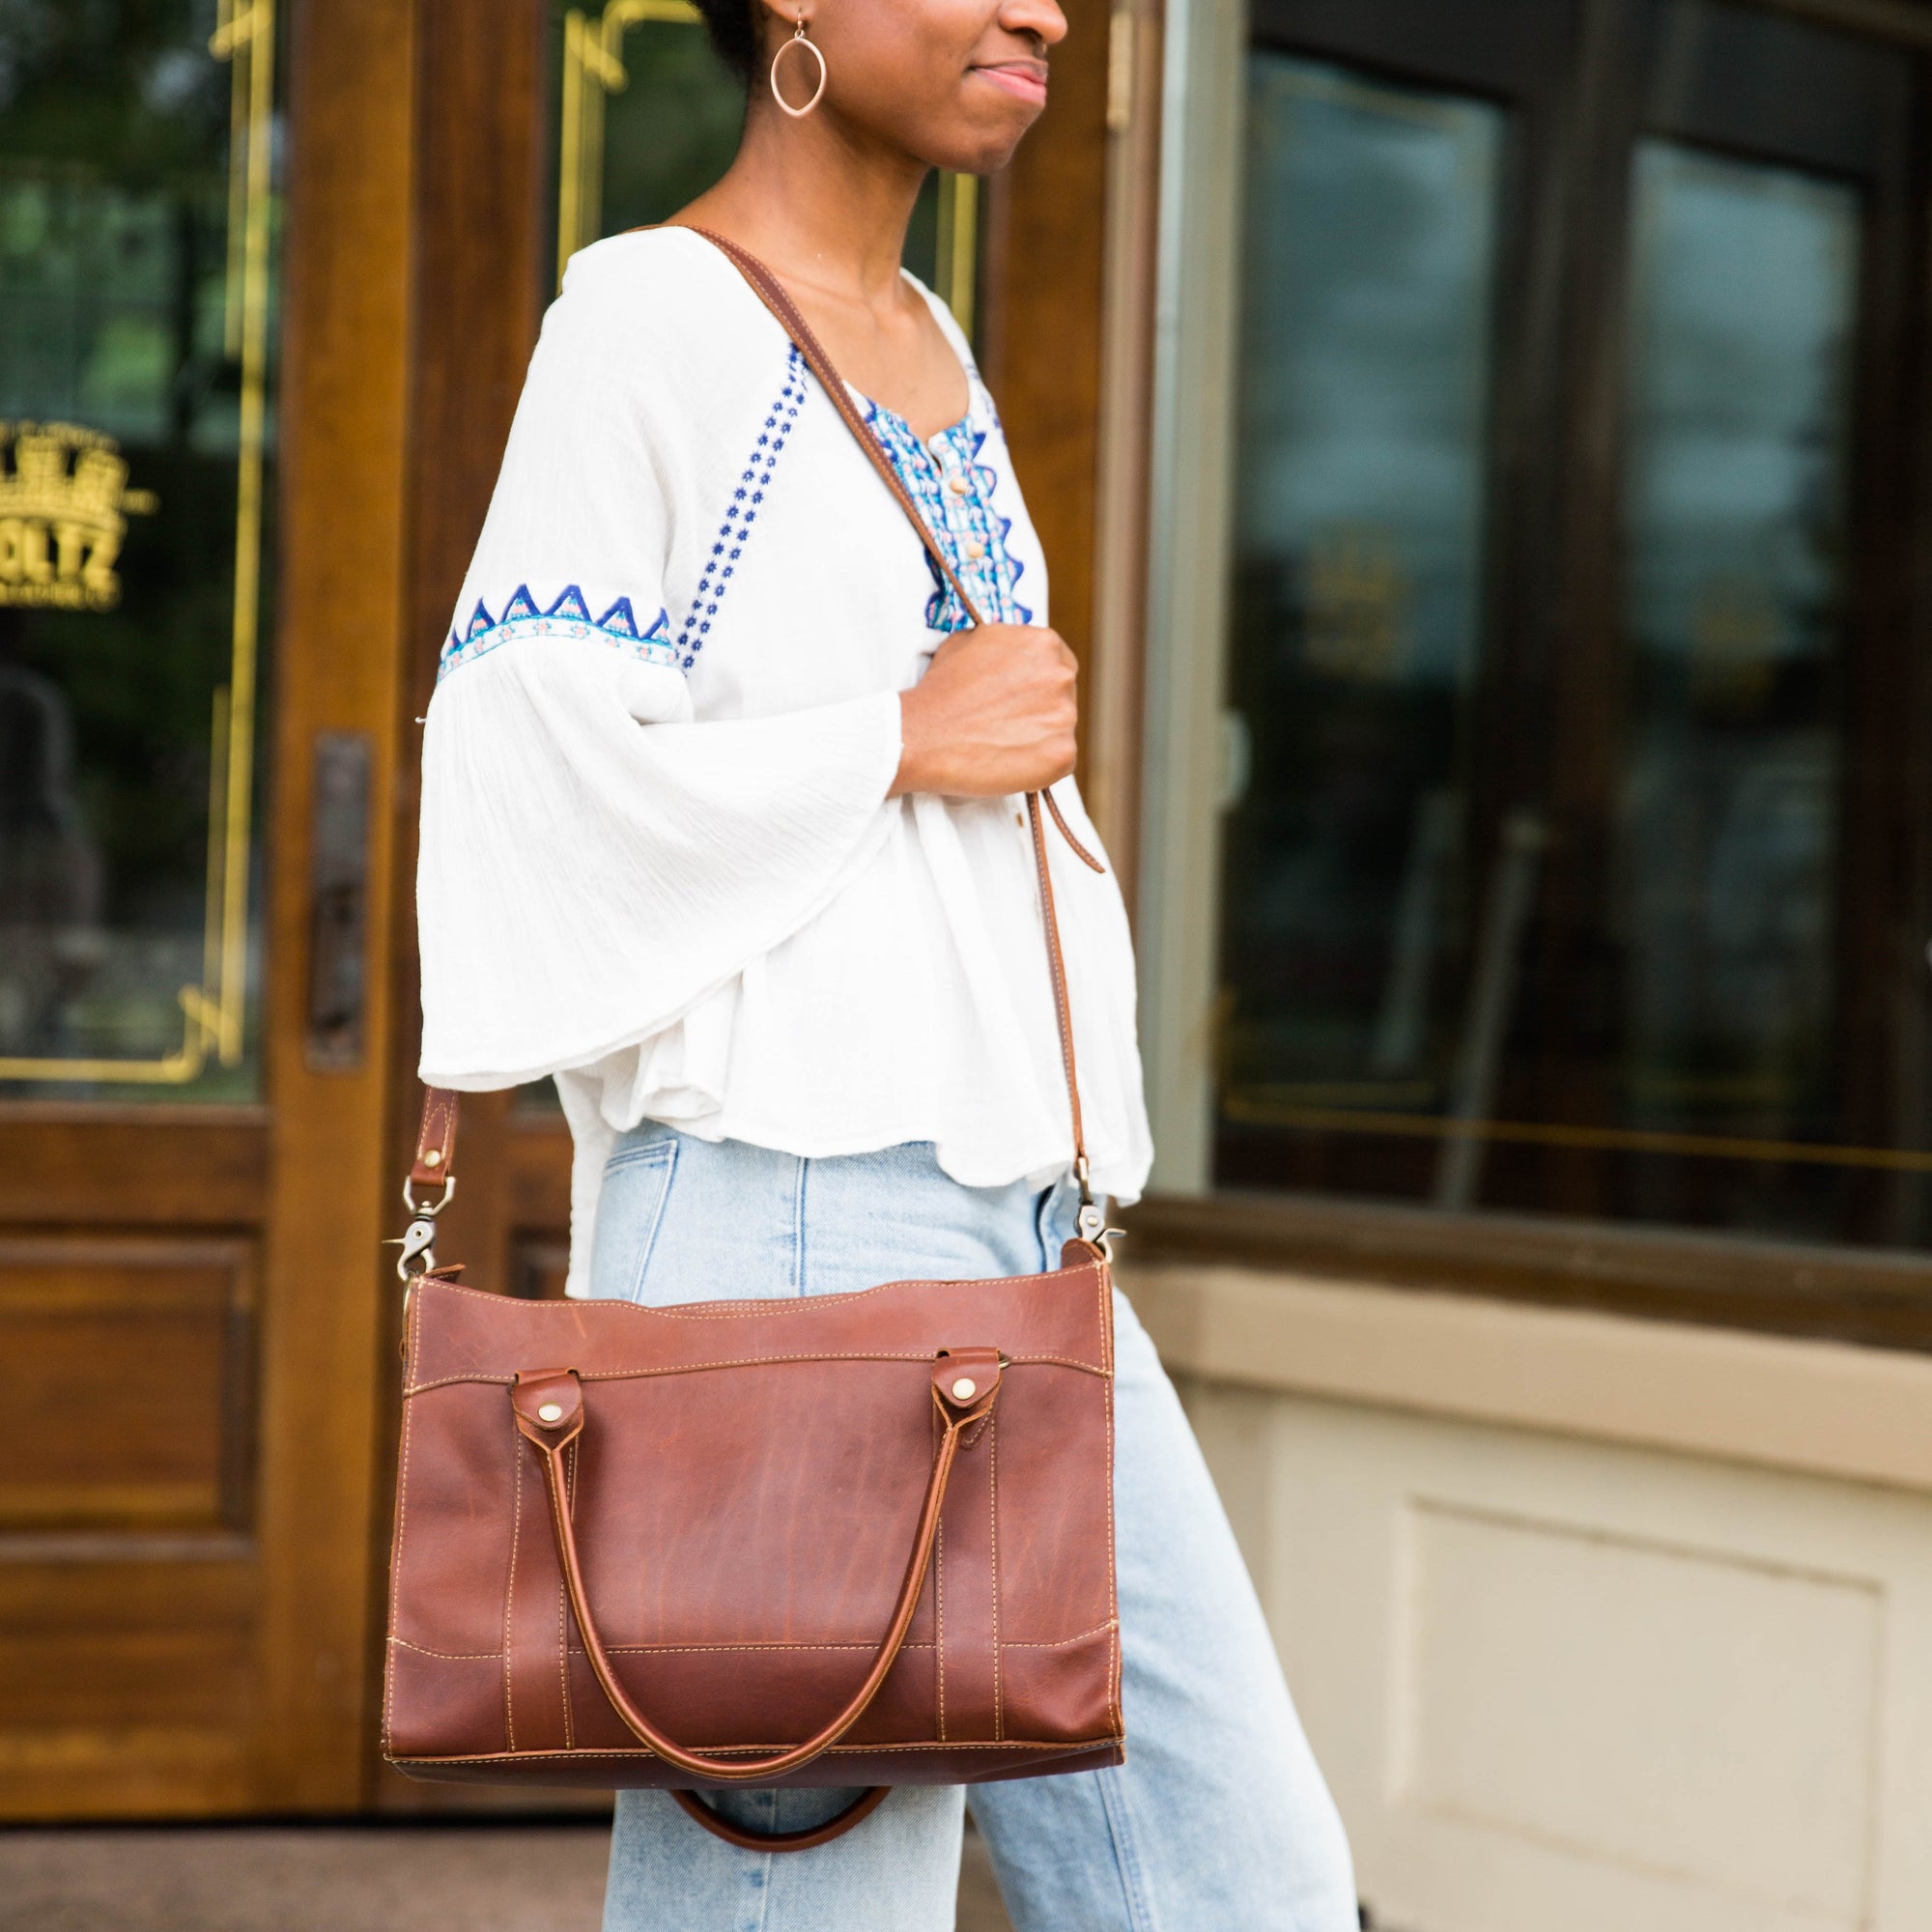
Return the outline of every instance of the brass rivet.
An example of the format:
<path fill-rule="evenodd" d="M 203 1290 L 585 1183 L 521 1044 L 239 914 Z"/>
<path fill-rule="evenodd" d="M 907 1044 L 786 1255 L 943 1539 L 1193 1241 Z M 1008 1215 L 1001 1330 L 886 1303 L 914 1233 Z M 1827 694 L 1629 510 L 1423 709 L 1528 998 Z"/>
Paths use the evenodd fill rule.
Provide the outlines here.
<path fill-rule="evenodd" d="M 977 1392 L 977 1385 L 974 1380 L 968 1378 L 961 1378 L 952 1383 L 951 1392 L 953 1399 L 957 1402 L 963 1403 L 972 1400 Z"/>
<path fill-rule="evenodd" d="M 537 1411 L 538 1420 L 546 1424 L 555 1424 L 563 1418 L 564 1409 L 561 1404 L 551 1402 L 540 1406 Z"/>
<path fill-rule="evenodd" d="M 434 1167 L 440 1164 L 442 1156 L 440 1150 L 432 1149 L 425 1152 L 423 1159 L 426 1166 Z"/>

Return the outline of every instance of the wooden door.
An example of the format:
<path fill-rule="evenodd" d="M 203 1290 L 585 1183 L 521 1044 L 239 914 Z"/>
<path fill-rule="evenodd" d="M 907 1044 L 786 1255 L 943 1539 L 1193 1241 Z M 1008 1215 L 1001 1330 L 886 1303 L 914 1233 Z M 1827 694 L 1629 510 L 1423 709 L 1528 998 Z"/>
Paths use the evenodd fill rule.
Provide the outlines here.
<path fill-rule="evenodd" d="M 417 1097 L 412 866 L 417 735 L 444 626 L 484 511 L 555 260 L 560 11 L 547 0 L 169 0 L 84 9 L 27 0 L 0 27 L 11 90 L 0 103 L 0 1818 L 179 1815 L 440 1802 L 378 1772 L 375 1747 L 399 1303 L 383 1256 Z M 464 1182 L 440 1244 L 487 1288 L 555 1293 L 566 1217 L 567 1135 L 537 1097 L 478 1095 L 466 1114 Z M 986 305 L 995 384 L 1024 384 L 1030 365 L 1002 277 L 1032 209 L 1100 144 L 1104 21 L 1088 8 L 1086 45 L 1063 64 L 1075 103 L 992 198 Z M 1098 239 L 1081 254 L 1067 324 L 1081 340 L 1097 314 Z M 1054 559 L 1082 586 L 1081 539 L 1063 533 Z M 955 190 L 947 255 L 967 260 Z M 1063 431 L 1093 459 L 1091 415 Z M 1085 627 L 1079 589 L 1062 622 Z"/>
<path fill-rule="evenodd" d="M 377 1242 L 388 1231 L 398 752 L 403 739 L 413 26 L 410 0 L 179 0 L 86 8 L 31 0 L 0 25 L 11 84 L 0 116 L 0 412 L 7 427 L 0 495 L 0 1815 L 20 1818 L 346 1806 L 365 1789 L 372 1541 L 386 1307 Z"/>

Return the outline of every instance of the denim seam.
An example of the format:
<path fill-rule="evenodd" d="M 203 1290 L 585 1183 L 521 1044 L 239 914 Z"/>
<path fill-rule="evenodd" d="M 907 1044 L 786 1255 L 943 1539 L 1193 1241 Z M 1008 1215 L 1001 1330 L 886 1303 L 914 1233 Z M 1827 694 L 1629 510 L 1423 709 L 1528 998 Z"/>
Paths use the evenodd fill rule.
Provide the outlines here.
<path fill-rule="evenodd" d="M 1147 1895 L 1125 1795 L 1118 1778 L 1102 1774 L 1096 1779 L 1113 1846 L 1123 1903 L 1132 1932 L 1158 1932 L 1158 1923 Z"/>
<path fill-rule="evenodd" d="M 774 1853 L 768 1851 L 761 1854 L 754 1853 L 755 1866 L 747 1873 L 756 1894 L 755 1924 L 749 1928 L 749 1932 L 767 1932 L 771 1901 Z M 769 1787 L 761 1795 L 768 1800 L 768 1813 L 764 1829 L 774 1834 L 779 1830 L 781 1794 L 778 1788 Z"/>
<path fill-rule="evenodd" d="M 665 1139 L 620 1149 L 606 1161 L 603 1172 L 606 1176 L 639 1164 L 668 1159 L 675 1153 L 676 1144 L 675 1140 Z"/>
<path fill-rule="evenodd" d="M 793 1213 L 793 1290 L 802 1299 L 806 1294 L 806 1207 L 807 1179 L 810 1163 L 806 1157 L 796 1156 Z"/>
<path fill-rule="evenodd" d="M 644 1284 L 668 1203 L 677 1164 L 678 1143 L 674 1139 L 650 1145 L 631 1154 L 615 1156 L 606 1167 L 607 1177 L 614 1167 L 629 1170 L 644 1166 L 663 1169 L 656 1204 L 645 1224 L 638 1230 L 637 1242 L 627 1267 L 628 1286 L 622 1298 L 634 1305 L 646 1305 L 642 1300 Z"/>

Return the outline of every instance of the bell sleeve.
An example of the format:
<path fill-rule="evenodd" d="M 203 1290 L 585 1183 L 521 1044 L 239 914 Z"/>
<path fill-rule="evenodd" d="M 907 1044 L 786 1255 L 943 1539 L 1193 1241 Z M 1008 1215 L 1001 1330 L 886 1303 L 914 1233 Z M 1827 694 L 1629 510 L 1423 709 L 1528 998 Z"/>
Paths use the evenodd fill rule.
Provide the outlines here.
<path fill-rule="evenodd" d="M 653 395 L 633 310 L 600 296 L 581 257 L 543 328 L 426 719 L 418 881 L 425 1082 L 461 1090 L 496 1089 L 585 1065 L 662 1031 L 806 923 L 871 856 L 890 829 L 884 805 L 900 754 L 898 694 L 887 690 L 785 715 L 696 722 L 665 608 L 664 578 L 676 487 L 677 434 L 661 417 L 676 401 Z"/>

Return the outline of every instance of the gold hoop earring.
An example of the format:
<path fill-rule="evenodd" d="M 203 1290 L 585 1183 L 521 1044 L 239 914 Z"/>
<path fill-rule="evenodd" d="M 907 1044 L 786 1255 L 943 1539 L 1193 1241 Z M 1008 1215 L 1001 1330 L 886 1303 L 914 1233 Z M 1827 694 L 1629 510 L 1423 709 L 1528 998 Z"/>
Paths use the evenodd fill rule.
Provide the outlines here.
<path fill-rule="evenodd" d="M 827 80 L 827 65 L 822 51 L 807 38 L 805 22 L 802 15 L 796 16 L 794 37 L 781 45 L 772 61 L 769 73 L 771 91 L 778 105 L 788 116 L 795 119 L 804 118 L 815 109 L 824 92 Z M 810 98 L 803 106 L 795 107 L 785 100 L 779 87 L 779 69 L 784 55 L 797 47 L 803 47 L 812 55 L 817 65 L 817 84 Z"/>

